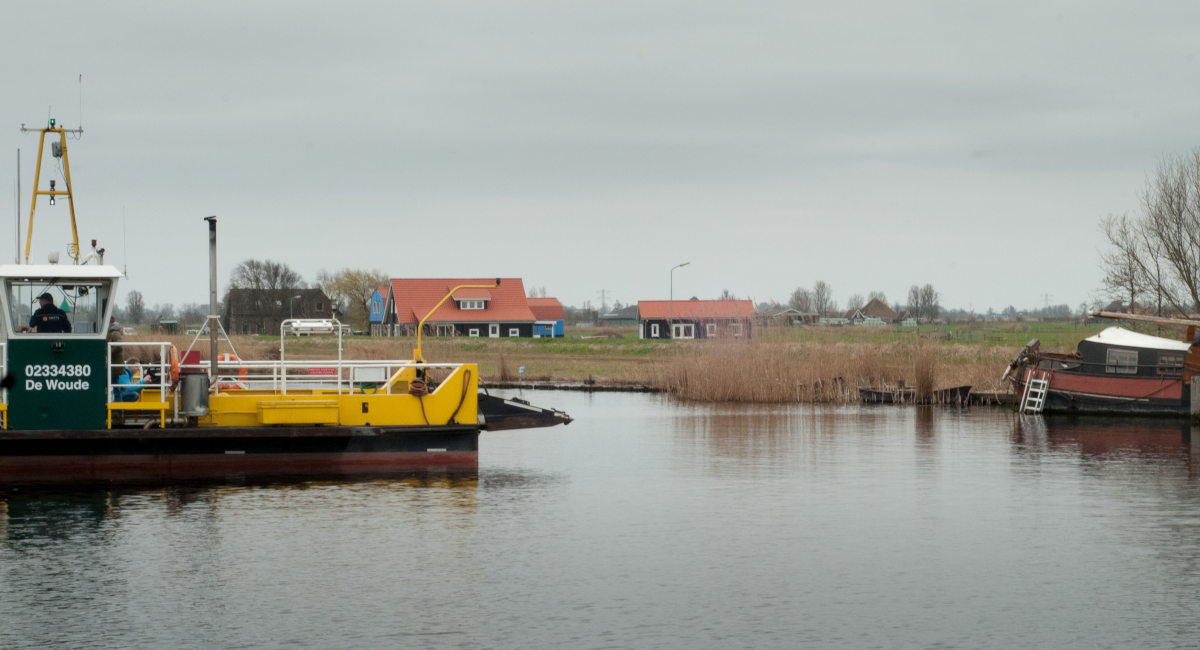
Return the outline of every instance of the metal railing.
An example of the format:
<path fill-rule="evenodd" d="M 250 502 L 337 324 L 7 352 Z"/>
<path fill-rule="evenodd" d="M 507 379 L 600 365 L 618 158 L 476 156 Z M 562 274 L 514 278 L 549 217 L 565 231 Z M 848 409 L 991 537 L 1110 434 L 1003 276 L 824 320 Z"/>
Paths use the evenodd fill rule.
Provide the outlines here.
<path fill-rule="evenodd" d="M 213 394 L 237 390 L 251 390 L 277 392 L 285 395 L 290 392 L 315 391 L 338 395 L 358 393 L 375 394 L 393 394 L 395 387 L 401 387 L 400 374 L 410 369 L 426 375 L 448 375 L 464 365 L 460 363 L 419 363 L 408 360 L 280 360 L 251 361 L 235 360 L 218 360 L 217 377 L 210 377 L 211 390 Z M 181 372 L 210 373 L 210 363 L 183 364 Z"/>
<path fill-rule="evenodd" d="M 171 342 L 111 342 L 109 346 L 107 362 L 107 395 L 109 401 L 121 401 L 115 390 L 133 390 L 158 389 L 164 401 L 173 383 L 171 379 Z M 113 349 L 121 348 L 123 361 L 120 365 L 122 369 L 130 367 L 131 359 L 137 359 L 138 368 L 141 372 L 141 379 L 136 384 L 121 384 L 113 383 Z M 131 356 L 130 351 L 145 350 L 150 353 L 148 361 L 143 361 L 141 357 Z M 155 381 L 147 382 L 148 375 L 154 375 Z"/>

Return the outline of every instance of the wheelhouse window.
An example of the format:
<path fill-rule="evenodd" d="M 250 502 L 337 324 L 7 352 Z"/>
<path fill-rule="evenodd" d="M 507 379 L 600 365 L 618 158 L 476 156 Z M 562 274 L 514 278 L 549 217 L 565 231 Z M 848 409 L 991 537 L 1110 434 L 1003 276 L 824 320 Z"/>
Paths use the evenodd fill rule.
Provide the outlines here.
<path fill-rule="evenodd" d="M 1134 350 L 1129 350 L 1109 349 L 1107 353 L 1106 372 L 1114 374 L 1137 374 L 1138 370 L 1138 353 Z"/>
<path fill-rule="evenodd" d="M 1184 354 L 1177 352 L 1159 352 L 1158 359 L 1157 373 L 1161 375 L 1181 375 L 1184 361 Z"/>
<path fill-rule="evenodd" d="M 14 334 L 102 334 L 106 332 L 112 280 L 103 278 L 89 279 L 78 278 L 40 279 L 5 279 L 7 301 Z"/>

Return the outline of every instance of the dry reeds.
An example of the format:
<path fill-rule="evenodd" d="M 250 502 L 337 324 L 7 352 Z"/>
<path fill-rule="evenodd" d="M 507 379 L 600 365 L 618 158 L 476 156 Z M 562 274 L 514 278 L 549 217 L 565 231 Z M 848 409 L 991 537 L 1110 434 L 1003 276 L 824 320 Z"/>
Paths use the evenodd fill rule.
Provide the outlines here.
<path fill-rule="evenodd" d="M 864 344 L 751 342 L 704 342 L 680 353 L 666 363 L 656 383 L 662 390 L 678 398 L 698 401 L 846 403 L 859 400 L 858 387 L 895 387 L 906 384 L 914 387 L 917 402 L 931 402 L 938 386 L 971 385 L 991 389 L 995 380 L 987 380 L 996 366 L 989 356 L 958 346 L 942 346 L 933 342 Z"/>

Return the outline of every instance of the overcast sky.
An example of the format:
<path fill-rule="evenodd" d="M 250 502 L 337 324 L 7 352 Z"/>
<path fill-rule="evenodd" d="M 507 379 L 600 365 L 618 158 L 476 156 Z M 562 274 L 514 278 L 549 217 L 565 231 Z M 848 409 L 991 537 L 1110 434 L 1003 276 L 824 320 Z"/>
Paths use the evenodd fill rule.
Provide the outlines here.
<path fill-rule="evenodd" d="M 1196 80 L 1200 4 L 1193 2 L 773 2 L 243 2 L 19 2 L 7 4 L 0 39 L 3 67 L 0 130 L 10 191 L 0 233 L 0 260 L 15 258 L 16 150 L 22 149 L 23 213 L 28 213 L 37 135 L 19 133 L 19 125 L 42 126 L 49 116 L 86 131 L 69 149 L 81 239 L 99 238 L 109 262 L 129 270 L 122 292 L 141 290 L 148 303 L 207 302 L 207 214 L 219 217 L 219 278 L 224 291 L 232 267 L 248 257 L 282 260 L 312 282 L 320 269 L 377 268 L 394 277 L 517 276 L 570 304 L 667 299 L 672 265 L 675 297 L 716 298 L 723 289 L 759 301 L 786 301 L 794 288 L 825 280 L 838 301 L 877 290 L 902 303 L 911 284 L 933 283 L 947 308 L 999 309 L 1099 300 L 1100 217 L 1137 210 L 1139 193 L 1162 157 L 1200 145 L 1200 86 Z M 41 199 L 31 262 L 70 241 L 65 202 L 49 208 Z"/>

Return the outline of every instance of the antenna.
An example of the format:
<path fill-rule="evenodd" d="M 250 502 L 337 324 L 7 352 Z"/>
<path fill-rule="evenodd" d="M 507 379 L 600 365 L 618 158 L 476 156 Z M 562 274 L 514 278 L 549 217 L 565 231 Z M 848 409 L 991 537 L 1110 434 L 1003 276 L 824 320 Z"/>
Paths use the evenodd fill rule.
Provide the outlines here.
<path fill-rule="evenodd" d="M 122 231 L 123 241 L 122 245 L 123 265 L 123 273 L 126 279 L 128 279 L 127 262 L 127 253 L 128 249 L 127 242 L 126 215 L 124 203 L 122 209 Z"/>
<path fill-rule="evenodd" d="M 79 127 L 82 131 L 82 73 L 80 73 L 78 78 L 79 90 Z"/>
<path fill-rule="evenodd" d="M 16 221 L 16 238 L 15 236 L 16 254 L 15 263 L 20 264 L 20 257 L 21 205 L 20 197 L 21 191 L 21 164 L 20 166 L 21 151 L 19 147 L 17 150 L 17 172 L 16 176 L 17 192 L 16 202 L 17 206 Z"/>

